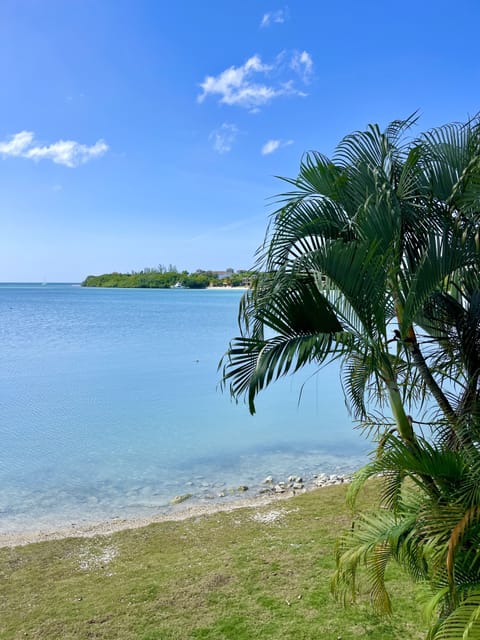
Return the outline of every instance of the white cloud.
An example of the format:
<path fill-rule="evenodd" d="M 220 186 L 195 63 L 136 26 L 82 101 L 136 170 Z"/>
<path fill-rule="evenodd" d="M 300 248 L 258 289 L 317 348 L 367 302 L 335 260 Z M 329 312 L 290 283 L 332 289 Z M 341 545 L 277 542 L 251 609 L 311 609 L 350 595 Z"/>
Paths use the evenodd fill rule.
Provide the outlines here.
<path fill-rule="evenodd" d="M 23 131 L 12 136 L 9 142 L 0 142 L 0 153 L 3 155 L 18 156 L 22 156 L 24 152 L 32 143 L 35 135 L 31 132 Z"/>
<path fill-rule="evenodd" d="M 213 143 L 214 150 L 221 154 L 226 153 L 230 151 L 238 135 L 239 131 L 235 124 L 224 123 L 219 127 L 211 132 L 209 138 Z"/>
<path fill-rule="evenodd" d="M 313 61 L 311 56 L 308 52 L 304 51 L 300 52 L 296 51 L 293 55 L 290 63 L 290 67 L 300 76 L 304 83 L 308 83 L 310 80 L 313 73 Z"/>
<path fill-rule="evenodd" d="M 107 144 L 104 140 L 99 140 L 93 145 L 89 146 L 70 140 L 61 140 L 49 145 L 40 145 L 34 143 L 34 132 L 22 131 L 12 136 L 8 142 L 0 142 L 0 154 L 4 156 L 14 156 L 28 158 L 37 161 L 43 159 L 48 159 L 56 163 L 72 168 L 76 167 L 87 162 L 93 158 L 103 155 L 109 148 Z"/>
<path fill-rule="evenodd" d="M 274 23 L 280 24 L 285 22 L 288 16 L 288 10 L 287 9 L 283 10 L 279 10 L 265 13 L 262 18 L 260 25 L 262 28 L 267 27 Z"/>
<path fill-rule="evenodd" d="M 278 149 L 280 145 L 281 141 L 272 139 L 272 140 L 267 141 L 263 146 L 261 150 L 262 155 L 267 155 L 272 153 Z"/>
<path fill-rule="evenodd" d="M 201 86 L 203 93 L 198 96 L 198 101 L 202 103 L 206 96 L 210 94 L 221 95 L 220 102 L 229 105 L 237 105 L 249 108 L 253 108 L 266 103 L 276 95 L 275 89 L 264 84 L 259 84 L 251 81 L 251 77 L 255 74 L 267 74 L 273 67 L 263 64 L 259 56 L 255 55 L 248 59 L 245 64 L 239 67 L 230 67 L 222 72 L 217 76 L 207 76 Z"/>
<path fill-rule="evenodd" d="M 103 155 L 108 149 L 108 145 L 102 140 L 97 141 L 94 145 L 88 146 L 74 141 L 66 140 L 61 140 L 50 145 L 31 147 L 23 156 L 36 160 L 45 159 L 50 159 L 55 163 L 64 165 L 73 168 L 85 163 L 91 159 Z"/>
<path fill-rule="evenodd" d="M 279 148 L 291 145 L 295 141 L 289 140 L 283 141 L 279 139 L 271 139 L 266 142 L 262 147 L 261 152 L 262 155 L 268 155 L 278 150 Z"/>
<path fill-rule="evenodd" d="M 280 96 L 290 95 L 305 96 L 303 92 L 296 88 L 292 79 L 288 78 L 285 72 L 293 69 L 304 81 L 307 59 L 312 63 L 310 54 L 304 51 L 302 55 L 295 51 L 287 69 L 282 62 L 286 52 L 277 57 L 275 64 L 264 64 L 258 54 L 251 57 L 240 67 L 231 66 L 216 76 L 207 76 L 201 86 L 202 92 L 197 98 L 198 102 L 203 102 L 207 96 L 214 95 L 219 96 L 219 103 L 231 106 L 239 106 L 254 112 L 267 103 Z M 276 82 L 269 79 L 273 77 L 278 78 Z M 263 81 L 258 82 L 259 75 Z M 304 56 L 303 63 L 300 59 Z"/>

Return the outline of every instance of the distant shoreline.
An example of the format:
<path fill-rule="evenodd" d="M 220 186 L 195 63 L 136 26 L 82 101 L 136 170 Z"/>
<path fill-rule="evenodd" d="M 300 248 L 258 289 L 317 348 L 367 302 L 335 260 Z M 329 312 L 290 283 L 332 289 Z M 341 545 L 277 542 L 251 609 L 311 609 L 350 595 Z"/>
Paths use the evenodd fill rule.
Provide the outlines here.
<path fill-rule="evenodd" d="M 172 265 L 167 269 L 160 264 L 157 268 L 146 268 L 141 271 L 133 271 L 126 273 L 114 272 L 97 275 L 89 275 L 82 281 L 81 285 L 87 287 L 146 288 L 201 289 L 212 287 L 227 288 L 248 287 L 252 284 L 252 280 L 255 276 L 255 272 L 242 270 L 236 272 L 232 269 L 221 271 L 212 271 L 198 270 L 192 273 L 185 271 L 180 272 Z"/>
<path fill-rule="evenodd" d="M 84 287 L 81 283 L 75 282 L 49 282 L 45 283 L 41 282 L 0 282 L 0 287 L 8 288 L 17 286 L 28 287 L 39 287 L 62 286 L 80 287 L 85 289 L 92 288 L 115 289 L 146 289 L 169 290 L 174 287 L 106 287 L 96 286 Z M 207 290 L 242 290 L 242 291 L 251 289 L 247 286 L 206 286 L 208 287 L 194 288 L 182 287 L 182 290 L 202 291 Z"/>

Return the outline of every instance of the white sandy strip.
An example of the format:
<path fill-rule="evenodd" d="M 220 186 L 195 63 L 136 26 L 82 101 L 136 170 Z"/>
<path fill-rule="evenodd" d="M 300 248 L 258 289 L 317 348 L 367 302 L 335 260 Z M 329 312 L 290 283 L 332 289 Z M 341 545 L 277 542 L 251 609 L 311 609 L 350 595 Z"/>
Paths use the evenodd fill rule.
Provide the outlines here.
<path fill-rule="evenodd" d="M 153 523 L 159 523 L 169 521 L 179 521 L 208 515 L 219 512 L 226 512 L 247 507 L 262 507 L 278 501 L 285 500 L 295 495 L 291 490 L 283 494 L 270 494 L 249 498 L 243 498 L 226 503 L 217 502 L 203 505 L 182 506 L 179 510 L 166 514 L 161 514 L 147 518 L 122 519 L 118 518 L 106 521 L 51 530 L 30 531 L 22 533 L 0 534 L 0 547 L 12 547 L 26 545 L 31 543 L 75 537 L 89 538 L 99 535 L 108 535 L 123 530 L 141 528 Z"/>
<path fill-rule="evenodd" d="M 250 287 L 244 286 L 208 286 L 203 290 L 218 291 L 229 291 L 233 290 L 246 291 L 250 289 Z"/>

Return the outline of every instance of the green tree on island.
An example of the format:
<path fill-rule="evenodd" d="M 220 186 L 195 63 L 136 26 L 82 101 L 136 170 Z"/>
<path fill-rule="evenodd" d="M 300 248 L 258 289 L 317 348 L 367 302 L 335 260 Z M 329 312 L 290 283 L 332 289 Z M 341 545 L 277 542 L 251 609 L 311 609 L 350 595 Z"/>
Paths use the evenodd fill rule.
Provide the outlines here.
<path fill-rule="evenodd" d="M 373 606 L 388 613 L 391 604 L 385 584 L 385 570 L 391 558 L 402 564 L 414 579 L 425 582 L 431 590 L 429 638 L 480 638 L 480 417 L 479 413 L 480 333 L 480 120 L 447 125 L 414 138 L 407 137 L 417 117 L 391 123 L 383 133 L 376 124 L 343 138 L 331 159 L 313 151 L 304 156 L 297 179 L 285 179 L 290 190 L 281 195 L 260 254 L 252 289 L 244 295 L 240 308 L 241 335 L 232 341 L 223 361 L 223 380 L 235 398 L 246 396 L 253 414 L 256 394 L 276 379 L 309 363 L 322 365 L 333 360 L 340 360 L 344 392 L 354 415 L 376 440 L 376 452 L 370 463 L 357 474 L 350 492 L 352 500 L 366 479 L 382 473 L 382 489 L 379 507 L 357 518 L 354 528 L 339 541 L 334 589 L 339 596 L 354 588 L 357 567 L 365 564 Z"/>
<path fill-rule="evenodd" d="M 227 278 L 219 279 L 218 272 L 199 270 L 193 273 L 185 271 L 179 272 L 172 264 L 166 269 L 162 264 L 155 268 L 146 268 L 138 272 L 124 273 L 114 272 L 106 274 L 87 276 L 81 284 L 86 287 L 133 288 L 174 288 L 177 283 L 188 289 L 204 289 L 208 287 L 221 287 L 227 285 L 233 287 L 237 287 L 248 284 L 250 273 L 246 271 L 239 271 L 235 274 L 232 268 Z"/>

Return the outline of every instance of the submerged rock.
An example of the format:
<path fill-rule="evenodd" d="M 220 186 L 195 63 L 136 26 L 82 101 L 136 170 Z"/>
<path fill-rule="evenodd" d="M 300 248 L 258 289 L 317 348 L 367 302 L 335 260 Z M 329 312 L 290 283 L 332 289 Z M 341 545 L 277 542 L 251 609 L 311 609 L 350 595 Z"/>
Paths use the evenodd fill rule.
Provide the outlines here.
<path fill-rule="evenodd" d="M 300 476 L 290 475 L 288 478 L 288 482 L 295 483 L 303 483 L 303 478 Z"/>
<path fill-rule="evenodd" d="M 170 501 L 172 505 L 180 504 L 181 503 L 187 500 L 192 497 L 193 494 L 189 493 L 185 493 L 187 494 L 178 495 L 176 496 Z"/>

